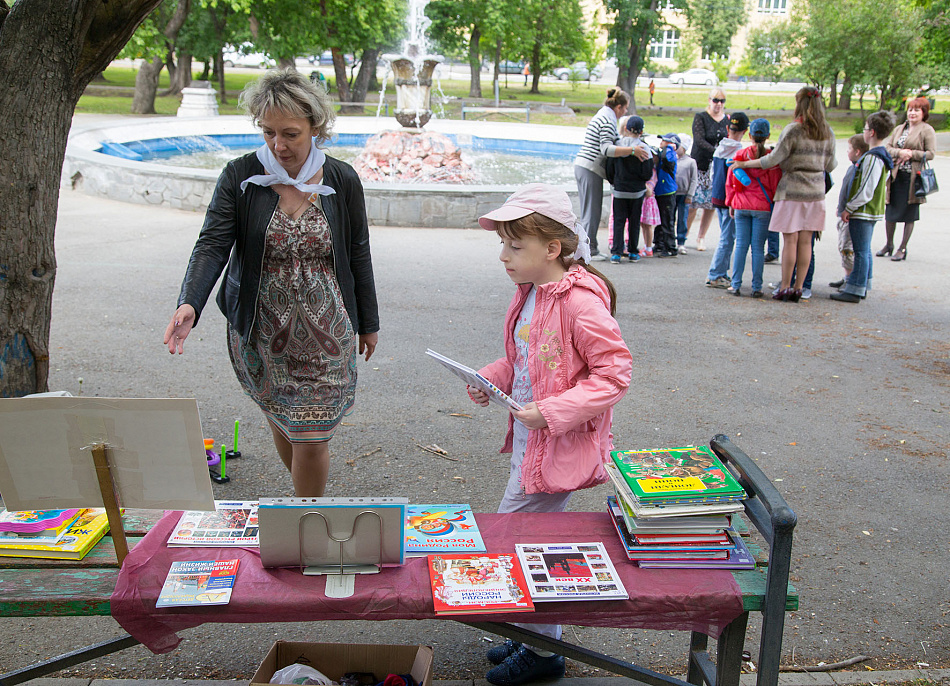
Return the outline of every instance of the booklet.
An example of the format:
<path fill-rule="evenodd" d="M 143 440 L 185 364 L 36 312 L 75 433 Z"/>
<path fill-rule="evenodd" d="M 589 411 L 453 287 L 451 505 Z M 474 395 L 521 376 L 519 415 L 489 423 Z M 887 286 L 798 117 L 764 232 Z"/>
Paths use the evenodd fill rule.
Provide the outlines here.
<path fill-rule="evenodd" d="M 215 501 L 216 511 L 185 511 L 168 540 L 167 545 L 171 547 L 259 547 L 258 526 L 258 501 Z"/>
<path fill-rule="evenodd" d="M 516 544 L 516 551 L 524 572 L 533 602 L 573 600 L 596 600 L 625 599 L 629 597 L 602 543 L 598 542 L 575 543 Z"/>
<path fill-rule="evenodd" d="M 497 403 L 510 410 L 521 411 L 523 407 L 485 378 L 474 370 L 428 348 L 425 353 L 434 359 L 469 385 L 477 388 L 487 394 L 490 400 Z"/>
<path fill-rule="evenodd" d="M 406 513 L 405 540 L 405 551 L 407 556 L 416 556 L 440 552 L 484 552 L 486 548 L 480 534 L 470 504 L 428 504 L 426 505 L 408 505 Z"/>
<path fill-rule="evenodd" d="M 512 554 L 447 554 L 429 555 L 427 559 L 434 604 L 435 614 L 461 614 L 486 613 L 500 611 L 533 611 L 533 605 L 521 568 Z"/>
<path fill-rule="evenodd" d="M 173 561 L 156 604 L 157 608 L 166 607 L 211 605 L 221 605 L 229 603 L 236 577 L 239 559 L 226 560 L 194 561 Z"/>

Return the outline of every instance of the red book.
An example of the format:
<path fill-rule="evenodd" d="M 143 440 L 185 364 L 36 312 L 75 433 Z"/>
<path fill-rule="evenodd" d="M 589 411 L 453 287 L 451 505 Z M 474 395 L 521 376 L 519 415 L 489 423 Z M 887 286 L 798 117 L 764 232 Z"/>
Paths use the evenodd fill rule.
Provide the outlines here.
<path fill-rule="evenodd" d="M 440 554 L 427 556 L 427 560 L 433 595 L 434 609 L 437 614 L 468 614 L 493 612 L 501 610 L 514 611 L 533 611 L 534 607 L 517 557 L 511 554 L 471 553 L 467 554 Z"/>

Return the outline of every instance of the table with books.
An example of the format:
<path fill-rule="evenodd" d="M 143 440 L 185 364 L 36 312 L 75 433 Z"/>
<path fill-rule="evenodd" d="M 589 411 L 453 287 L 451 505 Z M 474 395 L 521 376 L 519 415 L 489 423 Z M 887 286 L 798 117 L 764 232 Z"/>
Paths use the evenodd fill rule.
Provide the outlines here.
<path fill-rule="evenodd" d="M 62 656 L 63 661 L 0 676 L 4 684 L 13 684 L 141 642 L 157 653 L 173 650 L 179 641 L 178 631 L 209 622 L 245 623 L 287 621 L 418 619 L 450 619 L 559 652 L 568 657 L 651 684 L 681 684 L 685 682 L 571 644 L 542 638 L 510 623 L 521 622 L 691 631 L 687 682 L 734 686 L 738 684 L 749 612 L 763 612 L 758 665 L 758 685 L 776 685 L 785 611 L 797 609 L 797 594 L 787 583 L 794 514 L 756 465 L 724 436 L 716 436 L 710 445 L 737 478 L 749 497 L 742 502 L 745 515 L 762 534 L 770 553 L 749 546 L 760 564 L 751 569 L 651 569 L 628 561 L 630 542 L 623 539 L 623 515 L 615 499 L 613 512 L 477 514 L 475 518 L 487 551 L 479 565 L 466 565 L 465 573 L 489 577 L 489 556 L 514 557 L 518 549 L 528 578 L 536 574 L 531 562 L 554 551 L 545 546 L 569 546 L 579 565 L 597 566 L 601 600 L 543 602 L 536 596 L 532 611 L 500 605 L 464 614 L 443 605 L 437 613 L 430 581 L 431 569 L 451 569 L 450 555 L 408 558 L 403 565 L 385 568 L 378 574 L 357 576 L 353 597 L 333 598 L 324 593 L 325 577 L 305 577 L 296 569 L 264 569 L 257 549 L 247 547 L 218 548 L 170 547 L 167 543 L 182 514 L 169 512 L 156 521 L 139 512 L 126 512 L 132 550 L 119 573 L 108 544 L 97 546 L 80 564 L 0 557 L 0 610 L 4 616 L 112 615 L 130 635 L 92 647 L 93 655 Z M 173 562 L 238 559 L 236 581 L 225 606 L 155 608 Z M 575 573 L 570 555 L 557 557 L 567 576 Z M 629 598 L 610 599 L 614 572 L 617 584 Z M 719 638 L 715 661 L 706 650 L 709 636 Z M 612 564 L 599 565 L 601 549 Z"/>

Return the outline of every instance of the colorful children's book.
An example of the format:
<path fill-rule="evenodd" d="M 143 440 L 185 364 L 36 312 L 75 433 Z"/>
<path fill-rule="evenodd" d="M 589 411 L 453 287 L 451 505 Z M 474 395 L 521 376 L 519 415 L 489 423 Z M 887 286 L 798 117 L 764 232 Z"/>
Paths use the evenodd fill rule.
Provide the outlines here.
<path fill-rule="evenodd" d="M 509 410 L 520 411 L 524 408 L 483 376 L 479 374 L 474 370 L 428 348 L 426 354 L 433 358 L 454 374 L 471 386 L 477 388 L 486 393 L 491 401 L 499 404 Z"/>
<path fill-rule="evenodd" d="M 0 540 L 0 556 L 80 560 L 96 545 L 109 529 L 108 518 L 103 508 L 90 508 L 82 510 L 62 536 L 57 539 L 55 543 L 47 544 L 28 542 L 18 539 L 14 542 L 4 539 Z"/>
<path fill-rule="evenodd" d="M 472 511 L 468 504 L 431 504 L 429 505 L 408 505 L 406 515 L 405 538 L 405 551 L 407 556 L 446 552 L 485 552 L 485 547 Z"/>
<path fill-rule="evenodd" d="M 215 501 L 215 511 L 185 511 L 167 542 L 168 547 L 259 547 L 258 526 L 258 501 Z"/>
<path fill-rule="evenodd" d="M 637 560 L 638 566 L 644 568 L 695 568 L 740 570 L 755 569 L 755 559 L 740 537 L 733 533 L 729 533 L 733 538 L 735 544 L 734 548 L 730 549 L 728 557 L 723 559 L 705 560 L 694 559 L 666 560 Z"/>
<path fill-rule="evenodd" d="M 57 536 L 65 530 L 79 514 L 79 509 L 56 509 L 54 510 L 44 510 L 4 511 L 0 512 L 0 534 L 38 535 L 46 537 Z"/>
<path fill-rule="evenodd" d="M 448 554 L 428 555 L 427 560 L 433 595 L 434 609 L 437 614 L 470 614 L 503 611 L 533 611 L 533 605 L 521 568 L 513 554 Z"/>
<path fill-rule="evenodd" d="M 705 560 L 728 559 L 731 548 L 727 549 L 705 549 L 673 548 L 669 547 L 661 549 L 654 547 L 645 548 L 636 544 L 627 530 L 616 503 L 612 498 L 608 498 L 608 512 L 611 516 L 611 520 L 623 546 L 628 559 L 637 561 L 646 559 L 665 560 Z"/>
<path fill-rule="evenodd" d="M 157 608 L 166 607 L 211 605 L 223 605 L 229 603 L 236 577 L 239 559 L 225 560 L 195 561 L 173 561 L 156 604 Z"/>
<path fill-rule="evenodd" d="M 698 504 L 668 505 L 646 504 L 637 499 L 624 479 L 619 470 L 611 461 L 604 465 L 607 473 L 613 483 L 618 496 L 630 510 L 635 518 L 654 518 L 677 517 L 696 515 L 725 514 L 745 511 L 741 501 L 702 503 Z"/>
<path fill-rule="evenodd" d="M 635 497 L 643 503 L 672 505 L 690 503 L 729 502 L 744 499 L 746 494 L 738 482 L 714 453 L 704 446 L 649 450 L 619 450 L 611 452 L 611 457 Z"/>
<path fill-rule="evenodd" d="M 621 600 L 629 597 L 602 543 L 598 542 L 576 543 L 516 544 L 516 550 L 527 580 L 532 600 L 536 602 L 570 600 Z"/>

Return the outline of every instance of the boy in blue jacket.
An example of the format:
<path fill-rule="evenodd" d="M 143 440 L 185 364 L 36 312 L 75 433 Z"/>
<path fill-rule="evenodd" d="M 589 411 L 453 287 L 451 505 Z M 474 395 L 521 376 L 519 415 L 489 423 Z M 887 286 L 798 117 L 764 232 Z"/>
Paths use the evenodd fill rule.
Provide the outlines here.
<path fill-rule="evenodd" d="M 676 134 L 669 133 L 661 137 L 660 152 L 656 159 L 657 182 L 654 191 L 655 199 L 659 210 L 661 223 L 655 228 L 653 253 L 655 257 L 677 257 L 677 250 L 674 224 L 675 216 L 675 195 L 677 191 L 676 174 L 678 157 L 676 152 L 682 141 Z"/>

